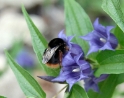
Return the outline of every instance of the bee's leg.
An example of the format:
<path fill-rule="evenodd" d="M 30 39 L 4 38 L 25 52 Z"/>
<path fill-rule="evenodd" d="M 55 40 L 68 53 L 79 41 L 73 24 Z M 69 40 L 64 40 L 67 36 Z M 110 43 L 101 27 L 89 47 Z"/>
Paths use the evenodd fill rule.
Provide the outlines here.
<path fill-rule="evenodd" d="M 69 47 L 67 46 L 65 47 L 64 48 L 68 51 L 69 51 Z"/>
<path fill-rule="evenodd" d="M 59 50 L 59 63 L 61 66 L 63 54 L 61 50 Z"/>

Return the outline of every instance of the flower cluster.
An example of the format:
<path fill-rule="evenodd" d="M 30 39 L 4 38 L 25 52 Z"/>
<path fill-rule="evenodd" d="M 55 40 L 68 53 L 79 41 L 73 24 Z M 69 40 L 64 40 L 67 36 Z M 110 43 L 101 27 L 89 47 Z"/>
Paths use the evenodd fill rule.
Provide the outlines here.
<path fill-rule="evenodd" d="M 63 32 L 65 31 L 61 31 L 58 36 L 59 38 L 63 39 L 66 43 L 68 45 L 69 49 L 68 53 L 62 58 L 62 61 L 60 73 L 57 77 L 47 76 L 38 76 L 39 78 L 52 82 L 65 83 L 65 82 L 69 84 L 69 91 L 70 91 L 72 86 L 77 82 L 83 80 L 84 82 L 84 87 L 87 92 L 90 89 L 94 90 L 95 92 L 99 92 L 98 83 L 104 80 L 109 76 L 105 74 L 104 74 L 99 77 L 98 78 L 94 76 L 94 71 L 91 67 L 90 61 L 89 63 L 88 60 L 85 59 L 85 56 L 83 51 L 81 47 L 77 44 L 72 43 L 71 40 L 72 40 L 74 36 L 71 36 L 67 37 Z M 90 48 L 87 54 L 88 55 L 92 53 L 92 52 L 96 52 L 100 50 L 106 50 L 104 49 L 113 50 L 117 47 L 118 42 L 116 38 L 110 31 L 113 28 L 110 26 L 105 27 L 100 24 L 99 23 L 98 19 L 96 19 L 94 23 L 94 30 L 88 34 L 84 36 L 81 36 L 82 39 L 88 41 L 89 43 Z"/>

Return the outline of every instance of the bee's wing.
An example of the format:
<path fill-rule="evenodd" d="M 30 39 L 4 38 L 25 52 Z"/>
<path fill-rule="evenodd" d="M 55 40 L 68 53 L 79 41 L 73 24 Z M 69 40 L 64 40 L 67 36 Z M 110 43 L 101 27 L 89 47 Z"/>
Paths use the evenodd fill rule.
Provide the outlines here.
<path fill-rule="evenodd" d="M 52 48 L 47 48 L 44 53 L 43 56 L 42 63 L 45 64 L 49 61 L 55 52 L 59 47 L 60 46 L 57 46 L 55 47 L 51 49 Z"/>

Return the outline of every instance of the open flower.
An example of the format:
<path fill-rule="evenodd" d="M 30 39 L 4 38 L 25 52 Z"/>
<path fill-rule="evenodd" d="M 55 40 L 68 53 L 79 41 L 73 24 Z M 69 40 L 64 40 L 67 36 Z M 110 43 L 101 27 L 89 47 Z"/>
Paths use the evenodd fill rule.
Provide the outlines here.
<path fill-rule="evenodd" d="M 62 66 L 59 76 L 55 77 L 45 76 L 39 76 L 40 78 L 51 82 L 56 82 L 63 83 L 65 82 L 69 84 L 69 92 L 70 90 L 73 85 L 74 84 L 79 81 L 83 79 L 88 78 L 89 73 L 91 73 L 91 68 L 89 63 L 84 60 L 82 60 L 82 54 L 74 55 L 72 55 L 74 54 L 70 52 L 63 58 L 62 65 Z"/>
<path fill-rule="evenodd" d="M 98 83 L 106 79 L 109 75 L 105 74 L 103 74 L 99 77 L 95 77 L 93 74 L 93 73 L 92 71 L 89 77 L 90 78 L 84 79 L 85 84 L 84 85 L 86 91 L 89 91 L 91 89 L 96 92 L 100 92 L 99 91 Z"/>
<path fill-rule="evenodd" d="M 103 50 L 108 49 L 109 50 L 113 50 L 117 47 L 118 43 L 118 42 L 115 36 L 110 32 L 113 27 L 111 26 L 107 26 L 105 27 L 100 24 L 99 25 L 99 21 L 98 18 L 97 18 L 94 23 L 93 26 L 94 26 L 94 30 L 85 36 L 82 36 L 81 38 L 89 42 L 90 48 L 87 54 L 87 55 L 93 52 L 95 52 L 99 50 Z"/>
<path fill-rule="evenodd" d="M 68 83 L 69 85 L 69 91 L 70 91 L 72 86 L 77 82 L 84 79 L 88 78 L 88 77 L 92 70 L 91 71 L 91 67 L 90 64 L 86 61 L 84 59 L 84 54 L 82 48 L 78 45 L 71 42 L 71 40 L 74 36 L 67 37 L 63 32 L 64 31 L 61 31 L 58 36 L 59 38 L 63 39 L 66 43 L 69 49 L 70 50 L 66 53 L 67 54 L 63 56 L 61 64 L 61 69 L 59 75 L 57 77 L 49 76 L 38 76 L 38 77 L 47 81 L 53 82 L 56 83 L 56 82 L 61 83 Z"/>

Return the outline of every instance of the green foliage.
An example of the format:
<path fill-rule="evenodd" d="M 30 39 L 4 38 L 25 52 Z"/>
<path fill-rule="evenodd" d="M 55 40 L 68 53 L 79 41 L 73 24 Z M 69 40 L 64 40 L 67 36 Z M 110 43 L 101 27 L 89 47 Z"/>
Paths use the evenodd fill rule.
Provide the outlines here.
<path fill-rule="evenodd" d="M 27 97 L 43 98 L 47 97 L 46 96 L 46 95 L 37 82 L 30 74 L 16 63 L 14 61 L 11 56 L 10 56 L 8 52 L 5 52 L 6 56 L 11 68 L 13 71 L 18 81 L 21 88 Z"/>
<path fill-rule="evenodd" d="M 73 86 L 70 92 L 66 97 L 67 98 L 111 98 L 115 89 L 116 85 L 120 84 L 120 83 L 124 82 L 124 77 L 123 79 L 124 73 L 124 50 L 114 50 L 116 51 L 104 50 L 106 51 L 102 51 L 97 55 L 96 60 L 99 65 L 98 69 L 95 72 L 95 76 L 99 77 L 102 74 L 110 74 L 108 78 L 104 81 L 99 84 L 100 89 L 100 93 L 96 93 L 91 90 L 88 93 L 88 95 L 82 87 L 76 84 Z M 83 36 L 87 34 L 93 30 L 92 24 L 88 16 L 79 4 L 73 0 L 64 0 L 65 8 L 65 17 L 66 31 L 67 35 L 76 35 L 73 40 L 74 42 L 79 44 L 83 49 L 85 54 L 87 53 L 89 47 L 88 46 L 87 42 L 83 41 L 79 36 Z M 22 68 L 16 63 L 14 61 L 10 55 L 6 51 L 6 56 L 11 68 L 13 71 L 20 85 L 20 86 L 27 97 L 28 98 L 44 98 L 47 96 L 46 95 L 39 85 L 35 80 L 27 71 Z M 58 69 L 52 69 L 43 64 L 42 63 L 42 56 L 44 51 L 48 44 L 46 40 L 42 34 L 40 32 L 31 19 L 25 9 L 23 5 L 22 7 L 22 11 L 26 20 L 27 24 L 29 28 L 32 40 L 33 47 L 39 61 L 42 68 L 48 75 L 52 76 L 56 76 L 58 75 L 60 70 Z M 115 28 L 114 33 L 118 39 L 118 40 L 120 47 L 118 48 L 123 49 L 124 47 L 124 20 L 124 16 L 121 9 L 119 0 L 103 0 L 102 7 L 105 12 L 113 19 L 118 26 Z M 92 59 L 90 56 L 88 59 Z M 5 98 L 3 97 L 0 96 L 0 98 Z"/>
<path fill-rule="evenodd" d="M 119 50 L 111 51 L 107 50 L 109 51 L 103 51 L 100 53 L 99 54 L 96 59 L 97 59 L 97 60 L 100 65 L 98 69 L 96 70 L 95 74 L 96 76 L 100 76 L 102 74 L 117 74 L 124 73 L 124 50 Z"/>
<path fill-rule="evenodd" d="M 101 92 L 97 93 L 93 91 L 91 89 L 88 93 L 89 98 L 114 98 L 112 97 L 115 90 L 115 87 L 119 84 L 124 82 L 124 77 L 123 79 L 124 74 L 112 74 L 114 75 L 109 75 L 109 77 L 104 81 L 100 83 L 99 84 L 100 91 Z"/>
<path fill-rule="evenodd" d="M 121 29 L 124 33 L 124 17 L 123 19 L 124 15 L 121 8 L 120 3 L 120 1 L 118 0 L 103 0 L 102 7 L 105 12 L 110 16 Z"/>
<path fill-rule="evenodd" d="M 66 20 L 65 18 L 66 27 L 66 31 L 67 35 L 74 35 L 76 36 L 73 41 L 77 43 L 81 46 L 82 46 L 83 49 L 85 53 L 86 53 L 88 49 L 88 45 L 87 45 L 86 41 L 84 41 L 80 38 L 78 37 L 81 36 L 85 35 L 87 34 L 93 30 L 92 24 L 88 16 L 79 4 L 73 0 L 64 0 L 65 4 L 65 16 Z"/>
<path fill-rule="evenodd" d="M 0 98 L 6 98 L 8 97 L 0 96 Z"/>
<path fill-rule="evenodd" d="M 119 44 L 119 48 L 124 48 L 124 34 L 122 30 L 117 26 L 114 31 L 114 33 L 118 40 Z"/>
<path fill-rule="evenodd" d="M 115 88 L 117 84 L 118 78 L 119 75 L 110 75 L 107 79 L 99 84 L 100 92 L 98 93 L 95 92 L 90 90 L 88 93 L 89 97 L 90 98 L 111 98 L 113 94 Z"/>
<path fill-rule="evenodd" d="M 86 92 L 82 87 L 77 84 L 75 84 L 72 88 L 67 98 L 89 98 Z"/>
<path fill-rule="evenodd" d="M 52 69 L 47 67 L 46 65 L 42 64 L 42 56 L 44 51 L 47 46 L 47 42 L 43 35 L 42 35 L 35 25 L 30 18 L 23 5 L 22 7 L 22 11 L 26 20 L 27 24 L 29 28 L 32 39 L 32 42 L 34 50 L 37 56 L 41 66 L 44 71 L 45 69 L 45 72 L 49 75 L 53 76 L 57 76 L 59 72 L 59 69 Z"/>

